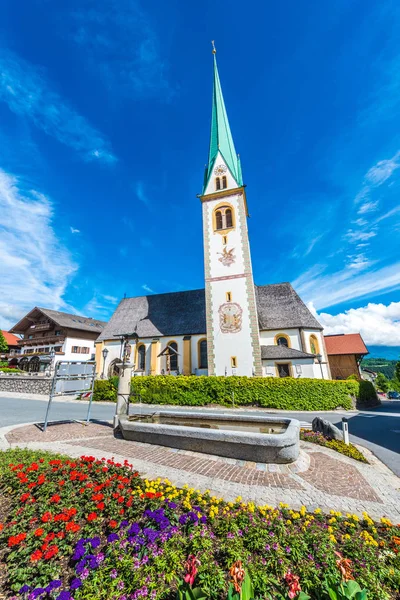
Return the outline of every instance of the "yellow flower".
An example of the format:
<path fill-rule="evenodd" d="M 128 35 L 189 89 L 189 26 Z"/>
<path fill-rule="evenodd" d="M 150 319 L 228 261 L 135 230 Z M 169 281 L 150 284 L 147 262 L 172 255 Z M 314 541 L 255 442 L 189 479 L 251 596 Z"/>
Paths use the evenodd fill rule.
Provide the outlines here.
<path fill-rule="evenodd" d="M 314 513 L 317 514 L 321 514 L 322 512 L 323 511 L 319 508 L 315 509 Z"/>
<path fill-rule="evenodd" d="M 334 542 L 332 543 L 337 543 L 337 541 L 334 535 L 330 535 L 329 537 L 330 541 Z"/>
<path fill-rule="evenodd" d="M 287 525 L 291 525 L 292 523 L 292 521 L 288 519 L 286 522 Z"/>
<path fill-rule="evenodd" d="M 334 517 L 333 517 L 327 521 L 331 524 L 336 522 L 336 518 Z"/>
<path fill-rule="evenodd" d="M 342 537 L 345 537 L 343 538 L 347 540 L 352 538 L 351 537 L 349 534 L 348 534 L 346 534 Z"/>

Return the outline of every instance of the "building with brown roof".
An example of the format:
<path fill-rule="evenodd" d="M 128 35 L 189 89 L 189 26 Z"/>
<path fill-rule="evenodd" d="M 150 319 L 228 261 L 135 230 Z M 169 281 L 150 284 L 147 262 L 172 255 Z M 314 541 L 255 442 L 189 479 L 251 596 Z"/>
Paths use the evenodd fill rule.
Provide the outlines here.
<path fill-rule="evenodd" d="M 0 358 L 4 359 L 12 357 L 20 353 L 20 348 L 19 344 L 20 338 L 9 332 L 2 329 L 2 333 L 4 337 L 8 347 L 8 352 L 4 353 L 1 353 Z"/>
<path fill-rule="evenodd" d="M 325 335 L 324 337 L 332 379 L 345 379 L 351 375 L 355 375 L 359 379 L 361 378 L 360 371 L 360 364 L 363 357 L 369 353 L 360 333 L 352 334 L 339 334 Z"/>

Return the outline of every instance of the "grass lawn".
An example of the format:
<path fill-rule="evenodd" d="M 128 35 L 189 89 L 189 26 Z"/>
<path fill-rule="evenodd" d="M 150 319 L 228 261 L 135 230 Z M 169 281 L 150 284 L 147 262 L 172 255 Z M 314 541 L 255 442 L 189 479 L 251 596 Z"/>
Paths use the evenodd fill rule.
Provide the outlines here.
<path fill-rule="evenodd" d="M 285 505 L 275 508 L 242 502 L 239 497 L 233 504 L 189 488 L 178 489 L 168 482 L 143 480 L 129 463 L 122 464 L 86 457 L 76 459 L 26 450 L 12 450 L 0 454 L 0 597 L 30 600 L 36 598 L 66 600 L 137 600 L 141 598 L 192 600 L 203 598 L 228 600 L 275 599 L 322 600 L 352 598 L 356 600 L 396 600 L 400 586 L 400 528 L 385 519 L 376 524 L 365 513 L 363 517 L 335 512 L 325 516 L 319 509 L 310 514 L 305 507 L 295 512 Z"/>

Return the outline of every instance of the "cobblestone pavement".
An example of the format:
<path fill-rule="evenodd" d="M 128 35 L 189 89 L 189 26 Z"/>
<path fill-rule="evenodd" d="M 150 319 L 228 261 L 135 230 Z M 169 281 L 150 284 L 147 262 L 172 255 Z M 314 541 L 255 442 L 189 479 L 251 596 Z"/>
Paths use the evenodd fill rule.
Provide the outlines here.
<path fill-rule="evenodd" d="M 33 425 L 4 428 L 0 432 L 0 448 L 22 446 L 37 449 L 50 450 L 76 456 L 87 454 L 119 460 L 129 459 L 142 475 L 151 478 L 167 478 L 180 487 L 184 484 L 203 490 L 208 489 L 215 495 L 231 500 L 240 495 L 245 500 L 263 504 L 275 505 L 284 501 L 295 509 L 304 504 L 311 510 L 319 507 L 326 511 L 331 509 L 360 514 L 365 510 L 374 518 L 385 516 L 400 523 L 400 479 L 368 451 L 361 447 L 371 464 L 366 465 L 327 449 L 302 441 L 299 460 L 291 465 L 268 465 L 243 461 L 129 441 L 114 436 L 110 423 L 91 423 L 88 427 L 78 423 L 61 423 L 49 427 L 45 434 Z"/>

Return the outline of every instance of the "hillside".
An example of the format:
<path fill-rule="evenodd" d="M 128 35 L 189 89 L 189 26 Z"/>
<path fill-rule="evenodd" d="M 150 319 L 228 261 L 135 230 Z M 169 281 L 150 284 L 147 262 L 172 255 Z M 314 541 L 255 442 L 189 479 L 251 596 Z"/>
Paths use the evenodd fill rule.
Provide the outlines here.
<path fill-rule="evenodd" d="M 393 379 L 394 376 L 395 366 L 398 361 L 396 360 L 391 360 L 384 358 L 366 358 L 362 360 L 361 368 L 369 367 L 368 368 L 374 371 L 383 373 L 388 379 Z"/>

